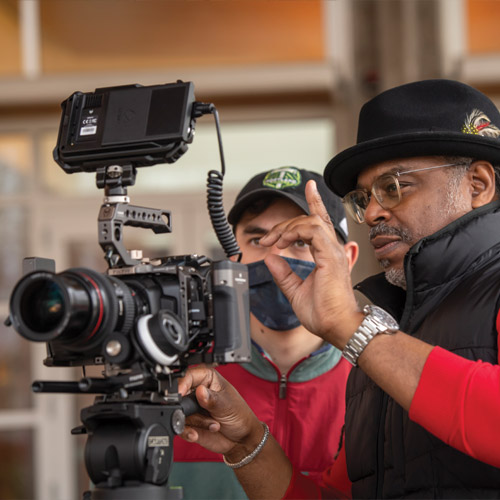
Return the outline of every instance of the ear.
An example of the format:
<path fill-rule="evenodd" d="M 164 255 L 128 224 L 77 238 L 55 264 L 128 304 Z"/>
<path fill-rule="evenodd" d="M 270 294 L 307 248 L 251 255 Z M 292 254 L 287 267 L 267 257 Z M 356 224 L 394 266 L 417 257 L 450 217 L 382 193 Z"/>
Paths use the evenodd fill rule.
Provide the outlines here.
<path fill-rule="evenodd" d="M 345 244 L 344 245 L 344 249 L 348 260 L 349 266 L 349 271 L 351 271 L 354 265 L 358 258 L 359 254 L 359 247 L 357 243 L 352 241 Z"/>
<path fill-rule="evenodd" d="M 477 208 L 497 199 L 495 177 L 495 172 L 491 163 L 486 161 L 479 160 L 472 163 L 467 174 L 469 181 L 469 185 L 471 196 L 471 205 L 473 209 Z"/>

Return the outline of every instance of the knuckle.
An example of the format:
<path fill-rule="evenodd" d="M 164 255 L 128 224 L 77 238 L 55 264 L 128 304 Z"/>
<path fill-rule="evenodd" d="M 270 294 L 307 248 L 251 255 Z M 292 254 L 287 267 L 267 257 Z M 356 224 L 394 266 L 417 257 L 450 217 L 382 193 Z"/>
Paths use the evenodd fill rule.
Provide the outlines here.
<path fill-rule="evenodd" d="M 332 222 L 328 214 L 326 213 L 322 215 L 322 218 L 323 222 L 324 222 L 330 226 L 334 227 L 333 226 Z"/>

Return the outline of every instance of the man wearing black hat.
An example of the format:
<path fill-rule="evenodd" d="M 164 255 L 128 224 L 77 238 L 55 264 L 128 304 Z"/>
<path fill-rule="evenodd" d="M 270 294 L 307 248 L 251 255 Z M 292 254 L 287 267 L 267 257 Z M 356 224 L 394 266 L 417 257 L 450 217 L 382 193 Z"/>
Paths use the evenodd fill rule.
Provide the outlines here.
<path fill-rule="evenodd" d="M 299 239 L 287 248 L 264 247 L 259 244 L 260 239 L 277 224 L 295 217 L 310 215 L 305 195 L 305 186 L 309 180 L 315 180 L 324 200 L 327 215 L 351 268 L 357 258 L 358 246 L 353 242 L 348 242 L 347 221 L 342 201 L 328 189 L 321 175 L 304 169 L 288 166 L 263 172 L 253 177 L 240 191 L 228 216 L 242 254 L 241 262 L 248 264 L 249 273 L 252 349 L 252 362 L 247 365 L 230 364 L 218 367 L 218 371 L 233 384 L 249 404 L 259 419 L 266 423 L 296 468 L 314 478 L 319 478 L 338 450 L 345 411 L 345 386 L 351 366 L 341 355 L 340 351 L 303 327 L 266 267 L 263 259 L 270 253 L 282 256 L 298 275 L 305 279 L 314 269 L 314 261 L 308 245 Z M 171 485 L 182 485 L 184 499 L 225 499 L 245 498 L 245 494 L 231 469 L 224 463 L 220 454 L 213 453 L 178 438 L 174 444 L 174 462 L 169 479 Z M 326 426 L 331 430 L 325 436 L 321 429 Z"/>
<path fill-rule="evenodd" d="M 344 199 L 345 206 L 357 222 L 368 224 L 370 240 L 384 271 L 357 286 L 377 305 L 358 310 L 351 287 L 348 269 L 327 220 L 320 196 L 312 182 L 306 190 L 311 216 L 281 223 L 261 239 L 261 244 L 285 248 L 298 237 L 309 244 L 316 264 L 315 273 L 302 281 L 280 258 L 270 255 L 265 262 L 305 327 L 336 346 L 354 366 L 348 381 L 346 399 L 345 459 L 354 498 L 498 498 L 500 494 L 500 377 L 498 343 L 500 324 L 500 112 L 484 94 L 462 83 L 448 80 L 429 80 L 400 86 L 385 92 L 365 104 L 360 113 L 357 144 L 334 157 L 325 169 L 326 184 Z M 186 433 L 187 439 L 197 439 L 222 453 L 228 461 L 250 457 L 237 475 L 250 496 L 301 498 L 321 495 L 319 488 L 295 471 L 272 438 L 262 436 L 262 429 L 227 383 L 201 370 L 190 372 L 180 386 L 182 391 L 193 385 L 201 405 L 212 413 L 204 424 L 194 421 Z M 324 480 L 335 487 L 339 471 L 336 464 Z M 254 482 L 267 474 L 281 480 Z"/>

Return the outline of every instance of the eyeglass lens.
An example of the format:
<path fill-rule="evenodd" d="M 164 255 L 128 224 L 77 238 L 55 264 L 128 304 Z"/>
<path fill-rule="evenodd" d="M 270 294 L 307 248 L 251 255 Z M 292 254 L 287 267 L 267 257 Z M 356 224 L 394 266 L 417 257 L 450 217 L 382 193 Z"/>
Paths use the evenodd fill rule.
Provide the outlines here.
<path fill-rule="evenodd" d="M 372 187 L 372 193 L 375 197 L 377 201 L 383 208 L 387 209 L 394 208 L 401 200 L 401 195 L 400 186 L 397 177 L 391 174 L 387 174 L 382 176 L 375 181 Z M 365 222 L 364 216 L 370 200 L 370 194 L 363 190 L 356 190 L 347 194 L 344 199 L 347 209 L 352 217 L 359 223 Z"/>
<path fill-rule="evenodd" d="M 390 174 L 382 176 L 375 181 L 372 187 L 372 192 L 376 199 L 383 208 L 387 209 L 395 207 L 401 200 L 401 194 L 399 182 L 396 176 Z"/>
<path fill-rule="evenodd" d="M 362 223 L 365 221 L 365 212 L 369 204 L 372 193 L 383 209 L 390 209 L 396 207 L 401 201 L 401 190 L 398 178 L 400 175 L 431 170 L 460 165 L 460 163 L 450 163 L 446 164 L 399 172 L 395 175 L 391 174 L 385 174 L 375 180 L 373 184 L 371 194 L 365 190 L 358 189 L 350 192 L 342 199 L 347 210 L 357 223 Z"/>

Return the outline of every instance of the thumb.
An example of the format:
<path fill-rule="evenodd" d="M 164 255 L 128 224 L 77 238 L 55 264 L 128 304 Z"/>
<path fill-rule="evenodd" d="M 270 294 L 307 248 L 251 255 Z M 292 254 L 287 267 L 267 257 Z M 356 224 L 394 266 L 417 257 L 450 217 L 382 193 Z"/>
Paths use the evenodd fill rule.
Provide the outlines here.
<path fill-rule="evenodd" d="M 276 283 L 291 304 L 292 300 L 298 288 L 303 282 L 303 280 L 293 272 L 288 263 L 281 257 L 275 254 L 269 254 L 264 258 L 265 263 L 273 277 Z"/>
<path fill-rule="evenodd" d="M 196 393 L 196 398 L 200 406 L 210 412 L 210 409 L 214 407 L 215 403 L 213 399 L 212 391 L 211 391 L 206 387 L 201 385 L 196 388 L 195 395 Z"/>
<path fill-rule="evenodd" d="M 224 397 L 225 392 L 211 390 L 205 386 L 198 386 L 196 390 L 196 397 L 200 406 L 208 412 L 214 419 L 226 417 L 231 410 L 231 402 L 226 400 L 229 398 Z"/>

